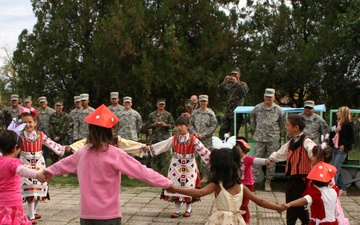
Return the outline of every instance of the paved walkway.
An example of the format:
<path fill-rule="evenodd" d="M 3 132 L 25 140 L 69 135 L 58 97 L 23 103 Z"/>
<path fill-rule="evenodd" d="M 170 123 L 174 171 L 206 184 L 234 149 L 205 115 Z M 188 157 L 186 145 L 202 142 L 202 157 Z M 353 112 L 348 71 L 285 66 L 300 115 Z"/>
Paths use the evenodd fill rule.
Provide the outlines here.
<path fill-rule="evenodd" d="M 193 215 L 187 219 L 183 217 L 175 219 L 170 218 L 170 214 L 174 212 L 174 204 L 162 201 L 159 198 L 160 189 L 149 187 L 143 187 L 139 188 L 122 188 L 121 200 L 122 202 L 121 206 L 123 215 L 122 222 L 123 225 L 148 225 L 152 224 L 161 225 L 203 225 L 210 214 L 213 204 L 213 195 L 203 197 L 201 201 L 193 204 Z M 56 187 L 50 186 L 51 200 L 44 203 L 39 203 L 38 208 L 38 213 L 43 217 L 37 221 L 39 225 L 63 225 L 67 224 L 74 225 L 79 225 L 79 219 L 77 215 L 79 204 L 79 188 L 75 187 Z M 276 225 L 285 224 L 285 213 L 279 214 L 277 212 L 259 207 L 251 202 L 250 204 L 251 220 L 250 225 L 266 225 L 271 224 Z M 349 219 L 352 225 L 360 224 L 360 196 L 341 196 L 341 201 L 346 215 Z M 255 194 L 272 202 L 285 202 L 284 193 L 280 192 L 272 192 L 256 191 Z M 24 204 L 26 210 L 26 205 Z"/>

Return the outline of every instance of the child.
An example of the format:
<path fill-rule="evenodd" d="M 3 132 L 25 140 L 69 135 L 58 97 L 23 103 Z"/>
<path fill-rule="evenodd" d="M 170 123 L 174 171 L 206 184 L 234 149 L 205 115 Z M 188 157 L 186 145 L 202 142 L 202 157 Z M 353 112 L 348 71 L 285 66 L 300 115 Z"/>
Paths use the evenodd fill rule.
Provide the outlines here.
<path fill-rule="evenodd" d="M 251 148 L 247 141 L 247 139 L 243 137 L 237 137 L 235 146 L 239 149 L 242 163 L 243 167 L 243 175 L 241 178 L 241 184 L 242 184 L 248 188 L 251 192 L 254 192 L 254 184 L 255 182 L 252 176 L 252 165 L 265 165 L 266 163 L 266 159 L 256 158 L 252 156 L 246 156 L 247 152 L 249 152 Z M 244 196 L 242 202 L 240 209 L 246 212 L 242 215 L 247 225 L 250 221 L 250 214 L 248 206 L 249 202 L 248 198 Z"/>
<path fill-rule="evenodd" d="M 112 127 L 116 126 L 118 119 L 105 105 L 102 105 L 87 116 L 85 120 L 89 125 L 89 130 L 87 140 L 87 145 L 77 151 L 72 155 L 65 158 L 51 166 L 45 169 L 46 175 L 50 178 L 56 175 L 61 175 L 69 173 L 73 173 L 77 174 L 79 182 L 81 196 L 79 214 L 81 224 L 91 224 L 95 225 L 110 224 L 118 225 L 121 224 L 120 192 L 121 182 L 121 173 L 125 174 L 155 186 L 165 188 L 170 188 L 171 181 L 140 163 L 135 159 L 122 150 L 112 145 L 113 139 Z"/>
<path fill-rule="evenodd" d="M 5 130 L 0 132 L 0 149 L 3 156 L 0 157 L 0 188 L 1 192 L 0 205 L 0 218 L 1 224 L 10 224 L 29 225 L 33 223 L 26 217 L 23 207 L 22 200 L 20 185 L 21 187 L 21 177 L 35 178 L 40 181 L 44 182 L 46 179 L 45 175 L 34 170 L 31 170 L 25 167 L 17 157 L 20 152 L 20 147 L 22 143 L 22 139 L 13 131 L 9 130 Z"/>
<path fill-rule="evenodd" d="M 226 225 L 231 224 L 244 225 L 246 224 L 242 216 L 243 211 L 239 210 L 242 203 L 243 197 L 247 197 L 258 205 L 267 208 L 281 212 L 286 209 L 279 205 L 274 204 L 253 194 L 247 187 L 240 183 L 240 176 L 239 169 L 241 165 L 239 151 L 236 147 L 232 147 L 229 143 L 217 146 L 219 149 L 212 150 L 210 158 L 210 183 L 205 187 L 201 189 L 189 188 L 184 188 L 180 186 L 172 185 L 172 191 L 186 195 L 189 195 L 195 197 L 201 197 L 214 192 L 215 196 L 215 206 L 216 210 L 211 215 L 205 225 Z"/>
<path fill-rule="evenodd" d="M 24 165 L 30 169 L 43 170 L 46 166 L 45 161 L 42 150 L 42 145 L 46 146 L 60 156 L 63 156 L 65 152 L 65 146 L 62 146 L 54 142 L 50 139 L 42 132 L 36 130 L 37 121 L 36 118 L 37 113 L 35 110 L 31 111 L 25 107 L 21 113 L 22 122 L 26 124 L 25 128 L 20 134 L 23 141 L 21 148 L 20 158 Z M 47 182 L 42 183 L 35 179 L 22 178 L 22 195 L 28 203 L 29 213 L 29 217 L 33 224 L 37 224 L 35 220 L 42 217 L 36 212 L 36 208 L 39 200 L 45 200 L 45 197 L 49 199 Z"/>
<path fill-rule="evenodd" d="M 181 115 L 175 122 L 179 134 L 173 136 L 168 139 L 149 146 L 154 156 L 167 151 L 169 151 L 172 147 L 174 151 L 168 172 L 168 178 L 175 184 L 185 187 L 201 188 L 201 178 L 195 158 L 195 150 L 199 154 L 203 161 L 208 165 L 209 161 L 210 151 L 194 136 L 189 134 L 189 118 Z M 186 217 L 190 217 L 192 212 L 191 203 L 200 200 L 200 198 L 195 198 L 188 196 L 184 196 L 174 195 L 164 191 L 160 197 L 166 201 L 175 202 L 175 213 L 171 214 L 171 218 L 177 218 L 180 216 L 181 206 L 181 202 L 186 203 L 186 210 L 183 216 Z"/>
<path fill-rule="evenodd" d="M 304 193 L 304 197 L 298 199 L 285 204 L 285 208 L 290 209 L 288 208 L 295 207 L 310 206 L 310 213 L 311 215 L 309 225 L 318 225 L 322 224 L 331 225 L 337 225 L 338 223 L 335 217 L 335 213 L 336 202 L 338 195 L 334 188 L 329 185 L 332 179 L 336 174 L 337 170 L 333 165 L 328 164 L 321 161 L 314 166 L 311 170 L 307 177 L 307 179 L 311 180 L 313 185 L 307 188 Z"/>
<path fill-rule="evenodd" d="M 308 182 L 306 178 L 311 169 L 311 163 L 312 149 L 317 144 L 302 132 L 305 126 L 305 119 L 300 115 L 290 114 L 286 122 L 286 130 L 288 135 L 293 137 L 277 151 L 272 153 L 268 158 L 267 163 L 283 161 L 287 161 L 285 174 L 290 177 L 286 192 L 286 201 L 287 203 L 296 199 L 301 198 L 303 193 L 308 185 Z M 287 225 L 295 225 L 298 218 L 301 220 L 302 224 L 308 224 L 309 220 L 309 215 L 307 210 L 303 207 L 289 208 L 286 213 L 287 217 Z"/>
<path fill-rule="evenodd" d="M 325 142 L 323 142 L 321 146 L 315 146 L 312 151 L 313 155 L 311 158 L 312 167 L 313 166 L 321 161 L 325 162 L 326 163 L 330 163 L 332 159 L 333 151 L 333 149 L 328 146 L 327 146 Z M 339 224 L 340 225 L 350 225 L 350 224 L 347 217 L 346 219 L 343 211 L 339 197 L 337 197 L 335 212 L 335 216 Z M 332 178 L 332 182 L 330 184 L 331 187 L 337 186 L 335 184 L 335 180 L 336 179 Z"/>

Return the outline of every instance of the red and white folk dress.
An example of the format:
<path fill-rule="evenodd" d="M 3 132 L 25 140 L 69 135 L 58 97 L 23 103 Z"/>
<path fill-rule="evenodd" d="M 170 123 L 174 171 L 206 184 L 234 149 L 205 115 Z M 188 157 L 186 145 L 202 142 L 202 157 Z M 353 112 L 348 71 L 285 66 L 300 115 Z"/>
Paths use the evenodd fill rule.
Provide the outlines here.
<path fill-rule="evenodd" d="M 23 163 L 25 167 L 39 171 L 41 171 L 46 168 L 45 160 L 43 156 L 42 149 L 43 144 L 60 156 L 64 156 L 63 155 L 65 151 L 65 146 L 62 146 L 53 141 L 49 138 L 41 131 L 36 131 L 30 132 L 24 131 L 20 133 L 23 140 L 21 147 L 20 159 Z M 48 186 L 47 182 L 42 183 L 36 179 L 26 178 L 22 177 L 22 190 L 21 194 L 28 202 L 32 202 L 38 200 L 44 200 L 47 196 Z"/>
<path fill-rule="evenodd" d="M 157 143 L 149 146 L 155 156 L 156 155 L 168 151 L 172 148 L 174 152 L 172 157 L 168 171 L 168 177 L 175 185 L 186 188 L 201 188 L 201 180 L 200 173 L 197 166 L 195 156 L 195 152 L 197 152 L 205 163 L 209 166 L 210 152 L 195 136 L 188 133 L 185 135 L 175 135 L 166 140 Z M 165 191 L 160 197 L 166 201 L 177 202 L 194 202 L 200 200 L 200 198 L 195 198 L 188 196 L 177 194 L 169 193 Z"/>

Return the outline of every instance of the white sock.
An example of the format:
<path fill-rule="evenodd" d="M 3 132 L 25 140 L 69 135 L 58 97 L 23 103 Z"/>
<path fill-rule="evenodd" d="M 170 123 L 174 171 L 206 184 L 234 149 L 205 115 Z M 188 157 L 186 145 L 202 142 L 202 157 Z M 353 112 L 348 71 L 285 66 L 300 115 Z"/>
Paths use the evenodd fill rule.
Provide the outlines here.
<path fill-rule="evenodd" d="M 186 203 L 186 210 L 187 212 L 191 212 L 192 208 L 192 204 L 190 203 Z"/>
<path fill-rule="evenodd" d="M 180 213 L 181 209 L 181 202 L 175 202 L 175 211 L 176 213 Z"/>
<path fill-rule="evenodd" d="M 35 219 L 35 211 L 34 213 L 35 207 L 35 202 L 30 202 L 32 203 L 28 203 L 29 214 L 29 218 L 30 220 Z"/>

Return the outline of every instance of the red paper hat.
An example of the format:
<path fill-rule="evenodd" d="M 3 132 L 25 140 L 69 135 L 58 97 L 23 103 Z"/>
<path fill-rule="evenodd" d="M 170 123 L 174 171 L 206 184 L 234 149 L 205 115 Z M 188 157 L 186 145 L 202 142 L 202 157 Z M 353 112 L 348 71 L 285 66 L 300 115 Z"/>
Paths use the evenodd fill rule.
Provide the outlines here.
<path fill-rule="evenodd" d="M 118 123 L 119 119 L 103 104 L 87 116 L 84 120 L 89 124 L 95 125 L 107 128 L 111 128 L 115 126 Z"/>
<path fill-rule="evenodd" d="M 314 166 L 312 168 L 310 172 L 307 177 L 308 179 L 317 181 L 324 182 L 326 183 L 331 181 L 332 178 L 336 175 L 337 171 L 336 167 L 327 163 L 321 161 Z"/>

